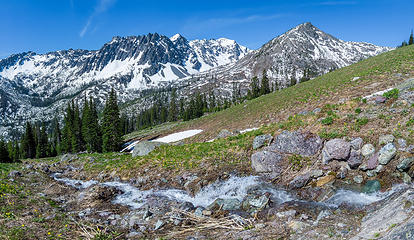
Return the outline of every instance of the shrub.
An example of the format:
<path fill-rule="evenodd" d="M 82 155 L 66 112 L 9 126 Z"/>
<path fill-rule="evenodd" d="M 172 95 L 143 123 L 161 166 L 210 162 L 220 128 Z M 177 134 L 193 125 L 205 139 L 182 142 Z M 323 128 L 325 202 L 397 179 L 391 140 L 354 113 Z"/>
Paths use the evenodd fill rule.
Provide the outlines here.
<path fill-rule="evenodd" d="M 359 114 L 363 111 L 359 108 L 357 108 L 356 110 L 355 108 L 355 113 Z"/>
<path fill-rule="evenodd" d="M 393 89 L 389 91 L 384 93 L 383 96 L 387 98 L 388 99 L 397 99 L 399 96 L 399 90 L 397 89 Z"/>
<path fill-rule="evenodd" d="M 322 119 L 321 123 L 324 125 L 331 125 L 333 122 L 333 117 L 331 116 L 329 116 L 327 117 L 323 119 Z"/>

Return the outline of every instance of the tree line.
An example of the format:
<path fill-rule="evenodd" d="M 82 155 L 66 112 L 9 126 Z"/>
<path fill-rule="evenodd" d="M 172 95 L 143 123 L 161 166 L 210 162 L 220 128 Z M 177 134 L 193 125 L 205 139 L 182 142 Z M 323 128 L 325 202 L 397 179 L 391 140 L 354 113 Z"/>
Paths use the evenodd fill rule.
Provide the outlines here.
<path fill-rule="evenodd" d="M 198 92 L 187 98 L 177 96 L 177 91 L 173 88 L 170 94 L 159 92 L 155 94 L 152 106 L 140 112 L 136 115 L 129 116 L 125 114 L 120 116 L 116 93 L 113 88 L 107 98 L 100 120 L 96 103 L 91 96 L 88 100 L 85 95 L 82 110 L 77 102 L 73 100 L 68 103 L 63 116 L 63 127 L 61 127 L 58 118 L 54 118 L 48 129 L 45 123 L 33 123 L 28 121 L 25 126 L 25 131 L 19 141 L 12 141 L 8 142 L 0 141 L 0 162 L 12 162 L 22 158 L 36 158 L 53 157 L 64 153 L 93 152 L 110 152 L 119 151 L 122 143 L 122 136 L 131 132 L 155 126 L 167 122 L 173 122 L 179 120 L 186 121 L 201 117 L 206 113 L 217 112 L 239 103 L 279 90 L 280 86 L 275 81 L 272 85 L 264 70 L 261 80 L 257 77 L 253 77 L 246 96 L 241 93 L 240 85 L 234 84 L 231 98 L 218 98 L 213 91 L 206 94 Z M 310 80 L 311 70 L 305 70 L 303 78 L 299 82 Z M 294 85 L 298 82 L 293 76 L 289 85 Z"/>
<path fill-rule="evenodd" d="M 0 139 L 0 162 L 8 163 L 17 161 L 23 158 L 39 158 L 52 157 L 66 153 L 76 153 L 84 151 L 93 152 L 114 152 L 120 149 L 122 142 L 122 136 L 121 121 L 116 92 L 113 88 L 107 98 L 103 112 L 102 120 L 99 122 L 96 103 L 90 96 L 89 100 L 85 97 L 82 110 L 74 100 L 68 103 L 64 115 L 63 125 L 62 129 L 56 116 L 51 123 L 49 134 L 45 123 L 35 124 L 29 121 L 25 123 L 25 131 L 19 141 L 10 141 L 7 143 Z"/>

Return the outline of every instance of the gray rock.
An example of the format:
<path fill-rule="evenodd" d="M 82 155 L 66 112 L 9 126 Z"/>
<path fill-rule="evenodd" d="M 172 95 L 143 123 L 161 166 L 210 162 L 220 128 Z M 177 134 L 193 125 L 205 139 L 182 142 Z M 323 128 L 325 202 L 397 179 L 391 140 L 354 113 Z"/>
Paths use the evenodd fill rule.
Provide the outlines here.
<path fill-rule="evenodd" d="M 397 140 L 398 146 L 398 150 L 401 151 L 405 151 L 407 147 L 407 143 L 405 139 L 400 138 L 400 139 Z"/>
<path fill-rule="evenodd" d="M 14 178 L 23 176 L 22 175 L 22 173 L 18 171 L 14 170 L 12 171 L 8 174 L 9 179 L 10 178 Z"/>
<path fill-rule="evenodd" d="M 380 149 L 379 154 L 378 160 L 379 164 L 385 165 L 389 163 L 389 161 L 395 157 L 397 152 L 397 150 L 393 143 L 389 143 Z"/>
<path fill-rule="evenodd" d="M 240 209 L 241 205 L 241 201 L 235 198 L 225 199 L 218 198 L 211 204 L 206 208 L 208 210 L 215 211 L 219 209 L 232 211 Z"/>
<path fill-rule="evenodd" d="M 140 156 L 144 156 L 147 155 L 158 147 L 162 145 L 165 145 L 165 143 L 149 141 L 144 141 L 136 144 L 132 153 L 132 157 Z"/>
<path fill-rule="evenodd" d="M 346 167 L 342 166 L 341 166 L 339 171 L 338 172 L 336 176 L 336 178 L 341 179 L 347 178 L 346 177 L 347 173 L 348 173 L 348 169 Z"/>
<path fill-rule="evenodd" d="M 379 137 L 379 145 L 384 145 L 389 143 L 393 143 L 395 139 L 396 138 L 392 135 L 391 134 L 387 135 L 384 135 Z"/>
<path fill-rule="evenodd" d="M 323 219 L 333 214 L 332 213 L 332 212 L 328 210 L 322 210 L 318 215 L 316 221 L 318 222 Z"/>
<path fill-rule="evenodd" d="M 414 161 L 414 157 L 408 157 L 410 158 L 405 158 L 401 160 L 399 164 L 396 166 L 397 170 L 402 171 L 400 172 L 406 171 L 413 165 Z"/>
<path fill-rule="evenodd" d="M 251 165 L 254 170 L 258 173 L 270 173 L 275 177 L 279 175 L 281 173 L 282 169 L 282 163 L 283 157 L 281 154 L 274 152 L 266 151 L 263 151 L 255 153 L 251 156 Z"/>
<path fill-rule="evenodd" d="M 226 138 L 234 135 L 233 133 L 226 129 L 224 129 L 220 131 L 216 138 L 217 139 Z"/>
<path fill-rule="evenodd" d="M 368 157 L 375 153 L 375 147 L 371 144 L 366 144 L 362 147 L 361 152 L 361 153 L 364 157 Z"/>
<path fill-rule="evenodd" d="M 322 146 L 322 141 L 318 136 L 311 133 L 305 133 L 298 131 L 291 132 L 289 131 L 284 131 L 276 137 L 274 143 L 267 147 L 266 150 L 273 151 L 277 151 L 282 153 L 297 154 L 305 156 L 312 156 L 319 152 Z"/>
<path fill-rule="evenodd" d="M 363 176 L 362 175 L 358 175 L 353 178 L 353 179 L 355 183 L 360 184 L 363 182 Z"/>
<path fill-rule="evenodd" d="M 342 139 L 336 138 L 338 139 L 333 139 L 326 142 L 324 149 L 323 147 L 322 155 L 322 159 L 324 164 L 327 164 L 329 161 L 334 160 L 344 160 L 348 159 L 350 152 L 350 143 Z"/>
<path fill-rule="evenodd" d="M 242 209 L 247 212 L 251 213 L 257 211 L 257 210 L 261 210 L 267 207 L 270 202 L 270 194 L 266 194 L 258 196 L 259 195 L 248 194 L 244 199 L 242 203 Z"/>
<path fill-rule="evenodd" d="M 351 169 L 355 169 L 359 167 L 362 163 L 362 154 L 358 151 L 352 149 L 348 160 L 347 162 L 349 166 Z"/>
<path fill-rule="evenodd" d="M 278 212 L 277 211 L 276 216 L 280 218 L 287 217 L 294 217 L 296 214 L 297 213 L 296 210 L 289 210 L 287 211 L 282 212 Z"/>
<path fill-rule="evenodd" d="M 382 165 L 378 165 L 376 169 L 373 171 L 378 174 L 379 173 L 383 171 L 384 170 L 384 166 Z"/>
<path fill-rule="evenodd" d="M 412 179 L 410 175 L 405 172 L 403 174 L 402 172 L 403 182 L 407 184 L 411 183 Z"/>
<path fill-rule="evenodd" d="M 270 134 L 265 134 L 267 135 L 261 135 L 254 138 L 253 143 L 253 149 L 255 150 L 262 147 L 266 145 L 269 145 L 273 138 Z"/>
<path fill-rule="evenodd" d="M 135 239 L 140 239 L 145 236 L 144 235 L 144 234 L 140 232 L 133 231 L 131 232 L 126 235 L 127 239 L 132 239 L 130 238 Z"/>
<path fill-rule="evenodd" d="M 378 159 L 379 156 L 378 153 L 376 153 L 369 157 L 369 158 L 366 163 L 366 169 L 364 170 L 370 170 L 375 169 L 378 165 L 379 164 Z"/>
<path fill-rule="evenodd" d="M 191 211 L 195 209 L 194 205 L 190 202 L 184 202 L 179 205 L 179 209 L 185 211 Z"/>
<path fill-rule="evenodd" d="M 381 185 L 379 181 L 377 180 L 368 180 L 364 186 L 362 191 L 365 193 L 372 193 L 377 192 L 381 189 Z"/>
<path fill-rule="evenodd" d="M 378 104 L 385 103 L 387 100 L 387 98 L 383 96 L 376 96 L 374 100 L 376 104 Z"/>
<path fill-rule="evenodd" d="M 315 114 L 317 114 L 321 112 L 321 108 L 315 108 L 312 112 Z"/>
<path fill-rule="evenodd" d="M 414 153 L 414 145 L 410 145 L 406 148 L 406 152 L 410 153 Z"/>
<path fill-rule="evenodd" d="M 199 217 L 203 217 L 203 211 L 206 209 L 202 207 L 197 207 L 194 212 L 195 215 Z"/>
<path fill-rule="evenodd" d="M 314 169 L 316 170 L 312 170 L 311 173 L 311 177 L 314 178 L 318 178 L 322 176 L 323 176 L 323 170 L 319 169 Z"/>
<path fill-rule="evenodd" d="M 304 173 L 306 174 L 299 175 L 294 178 L 289 184 L 290 188 L 301 188 L 305 186 L 309 181 L 311 177 L 311 174 L 309 173 Z"/>
<path fill-rule="evenodd" d="M 200 182 L 200 178 L 196 176 L 195 176 L 191 178 L 184 184 L 184 188 L 187 192 L 188 193 L 193 196 L 198 193 L 201 189 L 201 187 L 202 187 Z"/>
<path fill-rule="evenodd" d="M 360 150 L 362 148 L 363 144 L 363 139 L 359 137 L 355 138 L 350 142 L 350 144 L 352 149 L 356 150 Z"/>
<path fill-rule="evenodd" d="M 375 170 L 368 170 L 366 173 L 367 176 L 369 177 L 373 177 L 377 176 L 377 174 Z"/>
<path fill-rule="evenodd" d="M 161 220 L 158 220 L 155 224 L 154 230 L 156 231 L 157 230 L 161 229 L 165 224 L 165 222 Z"/>

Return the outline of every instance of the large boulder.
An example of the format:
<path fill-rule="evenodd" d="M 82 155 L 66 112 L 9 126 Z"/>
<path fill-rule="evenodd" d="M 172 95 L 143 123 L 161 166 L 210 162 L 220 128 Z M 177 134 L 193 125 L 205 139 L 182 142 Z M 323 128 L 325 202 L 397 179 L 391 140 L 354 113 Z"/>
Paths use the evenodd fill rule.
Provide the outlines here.
<path fill-rule="evenodd" d="M 364 157 L 368 157 L 374 154 L 375 152 L 375 147 L 371 144 L 366 144 L 362 147 L 361 152 L 361 153 Z"/>
<path fill-rule="evenodd" d="M 380 149 L 379 154 L 378 160 L 379 164 L 385 165 L 389 163 L 389 161 L 395 157 L 397 152 L 397 150 L 393 143 L 389 143 Z"/>
<path fill-rule="evenodd" d="M 350 144 L 352 149 L 356 150 L 360 150 L 362 148 L 363 144 L 363 139 L 359 137 L 355 138 L 350 142 Z"/>
<path fill-rule="evenodd" d="M 397 170 L 402 171 L 400 172 L 406 171 L 413 165 L 414 161 L 414 157 L 410 157 L 408 158 L 403 158 L 397 166 L 396 165 Z"/>
<path fill-rule="evenodd" d="M 359 167 L 362 163 L 362 156 L 360 152 L 360 151 L 351 150 L 351 152 L 349 158 L 347 162 L 349 166 L 351 169 L 355 169 Z"/>
<path fill-rule="evenodd" d="M 298 131 L 291 132 L 289 131 L 284 131 L 279 135 L 277 136 L 273 144 L 271 144 L 266 150 L 273 151 L 277 151 L 282 153 L 297 154 L 305 156 L 311 156 L 317 154 L 322 147 L 322 141 L 319 136 L 311 133 L 306 133 Z"/>
<path fill-rule="evenodd" d="M 254 138 L 253 143 L 253 148 L 254 150 L 262 147 L 265 145 L 269 145 L 273 138 L 270 134 L 265 134 L 267 135 L 261 135 Z"/>
<path fill-rule="evenodd" d="M 165 144 L 165 143 L 158 142 L 152 141 L 143 141 L 136 144 L 132 153 L 133 158 L 134 157 L 139 156 L 143 156 L 147 155 L 158 147 Z"/>
<path fill-rule="evenodd" d="M 379 163 L 378 162 L 378 153 L 374 153 L 376 154 L 371 155 L 368 159 L 366 163 L 366 164 L 360 166 L 360 169 L 363 170 L 363 171 L 376 169 Z"/>
<path fill-rule="evenodd" d="M 347 160 L 349 156 L 351 147 L 350 143 L 342 139 L 336 138 L 338 139 L 333 139 L 328 141 L 325 145 L 322 152 L 323 163 L 327 164 L 329 161 L 334 160 Z"/>
<path fill-rule="evenodd" d="M 276 152 L 264 151 L 259 151 L 261 152 L 254 153 L 251 157 L 251 165 L 254 170 L 258 173 L 271 173 L 272 177 L 276 177 L 281 173 L 282 169 L 282 164 L 283 156 L 280 154 Z"/>

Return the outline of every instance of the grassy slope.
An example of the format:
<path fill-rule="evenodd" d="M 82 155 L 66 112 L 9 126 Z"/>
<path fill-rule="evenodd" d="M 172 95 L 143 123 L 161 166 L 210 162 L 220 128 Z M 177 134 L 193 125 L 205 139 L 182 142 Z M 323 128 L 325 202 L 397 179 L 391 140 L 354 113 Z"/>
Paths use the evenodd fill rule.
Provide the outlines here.
<path fill-rule="evenodd" d="M 266 123 L 277 121 L 281 119 L 286 119 L 288 115 L 292 115 L 306 109 L 311 110 L 315 107 L 320 106 L 335 99 L 360 97 L 376 91 L 382 90 L 395 84 L 389 77 L 394 73 L 408 73 L 413 71 L 414 57 L 414 46 L 402 48 L 376 56 L 347 67 L 335 71 L 301 84 L 278 91 L 216 113 L 180 125 L 177 129 L 192 128 L 200 128 L 205 130 L 204 136 L 200 136 L 200 139 L 214 137 L 217 132 L 224 128 L 231 129 L 241 129 L 251 127 L 256 127 Z M 372 89 L 366 87 L 375 82 L 379 84 Z M 350 81 L 355 77 L 361 77 L 360 80 L 354 82 Z"/>

